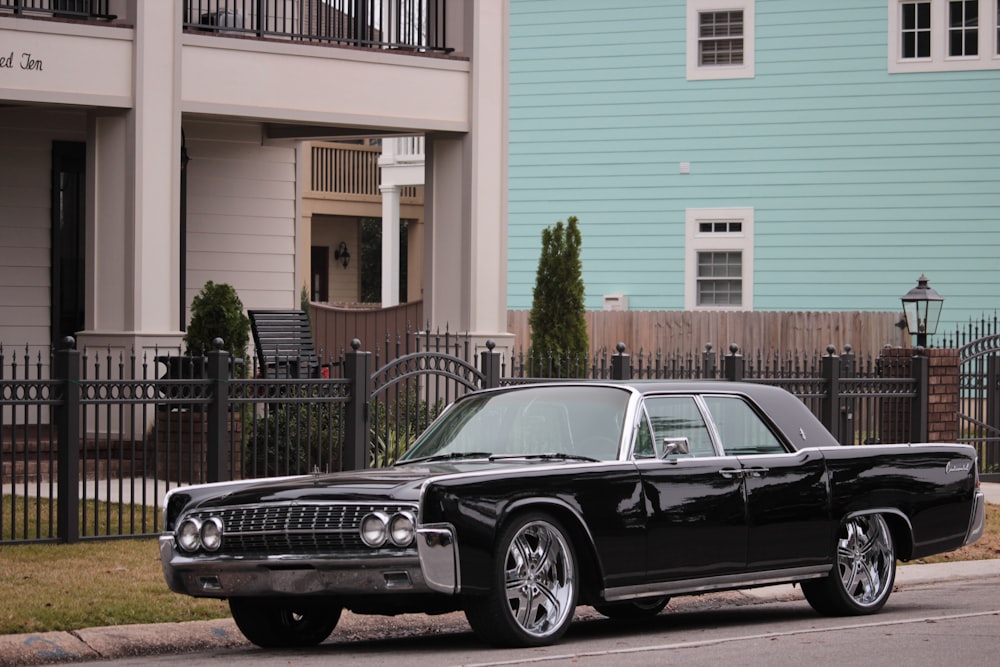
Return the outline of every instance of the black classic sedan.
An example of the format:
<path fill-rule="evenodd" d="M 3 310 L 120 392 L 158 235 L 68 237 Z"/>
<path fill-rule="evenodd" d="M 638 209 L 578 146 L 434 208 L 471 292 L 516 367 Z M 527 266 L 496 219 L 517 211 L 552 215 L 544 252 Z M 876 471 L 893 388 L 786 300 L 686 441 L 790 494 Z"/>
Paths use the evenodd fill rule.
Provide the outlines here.
<path fill-rule="evenodd" d="M 673 596 L 795 581 L 818 613 L 841 615 L 874 613 L 884 606 L 892 590 L 897 562 L 956 549 L 981 537 L 985 504 L 979 487 L 974 448 L 956 443 L 841 447 L 799 399 L 781 389 L 753 384 L 710 382 L 531 384 L 469 394 L 451 405 L 391 468 L 181 487 L 167 495 L 160 551 L 167 584 L 177 593 L 227 599 L 237 625 L 250 641 L 264 647 L 304 646 L 322 642 L 334 630 L 343 609 L 374 614 L 464 611 L 476 635 L 500 645 L 535 646 L 556 642 L 568 628 L 577 604 L 588 604 L 609 617 L 639 617 L 659 613 Z"/>

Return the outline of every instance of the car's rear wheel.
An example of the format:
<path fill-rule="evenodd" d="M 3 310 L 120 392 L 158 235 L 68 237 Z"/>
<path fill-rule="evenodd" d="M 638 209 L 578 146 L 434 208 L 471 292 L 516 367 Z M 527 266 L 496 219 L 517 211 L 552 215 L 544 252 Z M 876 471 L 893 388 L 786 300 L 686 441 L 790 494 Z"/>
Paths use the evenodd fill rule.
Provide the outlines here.
<path fill-rule="evenodd" d="M 237 597 L 229 599 L 230 610 L 238 628 L 250 642 L 263 648 L 286 648 L 314 646 L 325 640 L 333 631 L 339 621 L 342 608 L 327 600 L 300 598 L 244 598 Z"/>
<path fill-rule="evenodd" d="M 637 619 L 651 617 L 660 613 L 670 601 L 670 597 L 653 597 L 623 602 L 607 603 L 594 605 L 595 610 L 606 617 L 616 619 Z"/>
<path fill-rule="evenodd" d="M 816 611 L 828 615 L 859 615 L 875 613 L 883 607 L 892 591 L 896 568 L 896 561 L 893 540 L 885 519 L 879 514 L 869 514 L 852 517 L 844 523 L 836 543 L 835 562 L 834 568 L 826 578 L 802 582 L 802 588 L 807 600 Z"/>
<path fill-rule="evenodd" d="M 470 597 L 466 602 L 465 612 L 471 626 L 478 636 L 491 643 L 508 646 L 539 646 L 554 643 L 565 633 L 571 623 L 576 604 L 578 576 L 574 551 L 567 533 L 558 521 L 543 513 L 530 513 L 514 519 L 501 531 L 494 560 L 491 591 L 488 595 Z"/>

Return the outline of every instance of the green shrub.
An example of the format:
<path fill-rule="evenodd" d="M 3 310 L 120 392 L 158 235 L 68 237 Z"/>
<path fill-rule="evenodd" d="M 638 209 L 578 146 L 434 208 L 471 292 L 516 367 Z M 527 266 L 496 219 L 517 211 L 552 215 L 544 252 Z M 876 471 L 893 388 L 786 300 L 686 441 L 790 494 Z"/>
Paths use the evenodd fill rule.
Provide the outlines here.
<path fill-rule="evenodd" d="M 532 376 L 571 377 L 585 377 L 589 352 L 584 299 L 585 293 L 580 256 L 581 236 L 575 216 L 570 216 L 565 227 L 560 220 L 553 228 L 547 227 L 542 234 L 542 249 L 537 272 L 529 323 L 531 329 L 530 372 Z"/>
<path fill-rule="evenodd" d="M 375 467 L 385 467 L 393 464 L 400 455 L 408 449 L 445 407 L 442 400 L 431 403 L 419 398 L 417 390 L 411 387 L 392 397 L 388 402 L 382 401 L 373 402 L 371 411 L 369 448 L 370 454 L 370 466 Z"/>
<path fill-rule="evenodd" d="M 341 419 L 340 414 L 340 404 L 316 402 L 286 403 L 266 405 L 264 414 L 255 418 L 246 437 L 243 461 L 244 478 L 308 473 L 314 471 L 329 472 L 338 470 L 340 466 Z"/>
<path fill-rule="evenodd" d="M 223 348 L 234 358 L 242 359 L 246 358 L 250 327 L 249 320 L 245 314 L 242 302 L 233 287 L 228 284 L 208 281 L 191 303 L 191 318 L 184 337 L 186 355 L 201 356 L 214 349 L 213 340 L 217 338 L 223 339 Z"/>

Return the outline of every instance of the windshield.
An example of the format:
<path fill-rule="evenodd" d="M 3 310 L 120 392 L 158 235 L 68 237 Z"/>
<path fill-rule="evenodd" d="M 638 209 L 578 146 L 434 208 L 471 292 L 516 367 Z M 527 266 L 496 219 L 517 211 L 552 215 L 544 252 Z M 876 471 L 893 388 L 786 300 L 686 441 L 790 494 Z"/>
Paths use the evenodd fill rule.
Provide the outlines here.
<path fill-rule="evenodd" d="M 624 418 L 630 393 L 614 386 L 562 386 L 526 387 L 474 395 L 459 401 L 440 417 L 397 462 L 404 463 L 431 459 L 547 457 L 613 460 L 618 457 Z"/>

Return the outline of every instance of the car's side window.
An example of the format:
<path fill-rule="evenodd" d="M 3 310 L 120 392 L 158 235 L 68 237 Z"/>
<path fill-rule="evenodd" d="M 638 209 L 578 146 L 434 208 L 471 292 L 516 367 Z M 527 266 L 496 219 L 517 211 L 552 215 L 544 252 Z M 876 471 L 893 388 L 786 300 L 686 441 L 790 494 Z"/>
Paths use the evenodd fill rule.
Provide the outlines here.
<path fill-rule="evenodd" d="M 648 458 L 655 457 L 656 455 L 653 439 L 648 420 L 645 413 L 644 413 L 636 436 L 636 440 L 634 450 L 634 456 L 637 458 Z"/>
<path fill-rule="evenodd" d="M 705 395 L 703 399 L 710 412 L 718 433 L 723 450 L 728 455 L 776 454 L 787 452 L 786 448 L 773 432 L 743 399 L 735 396 L 727 396 Z"/>
<path fill-rule="evenodd" d="M 688 456 L 714 456 L 715 453 L 707 426 L 693 396 L 660 396 L 648 398 L 645 403 L 646 408 L 653 431 L 652 436 L 656 443 L 662 443 L 664 438 L 686 437 L 690 448 Z"/>

